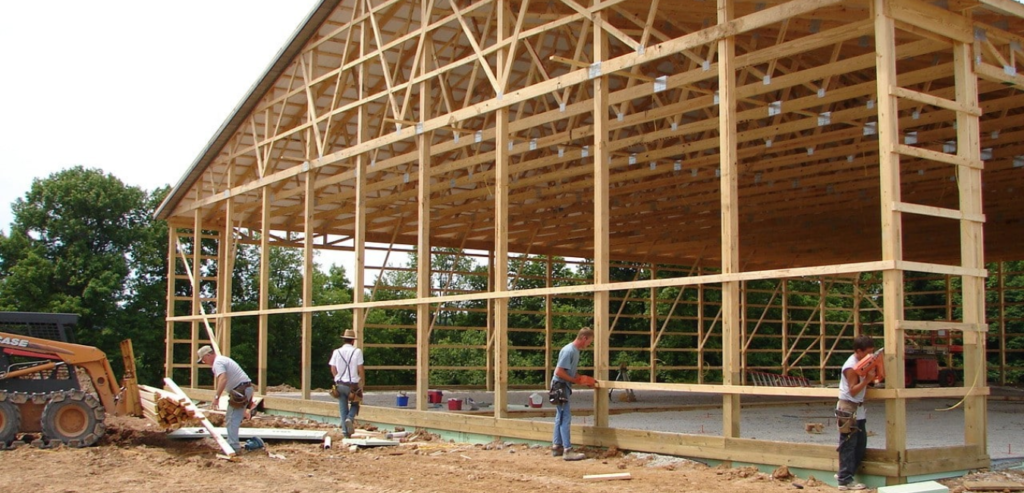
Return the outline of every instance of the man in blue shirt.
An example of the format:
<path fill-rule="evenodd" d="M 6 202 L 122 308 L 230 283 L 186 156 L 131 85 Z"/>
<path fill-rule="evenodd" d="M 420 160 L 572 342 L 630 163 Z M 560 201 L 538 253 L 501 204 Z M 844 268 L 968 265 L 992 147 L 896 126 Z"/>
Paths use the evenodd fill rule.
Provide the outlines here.
<path fill-rule="evenodd" d="M 572 451 L 570 436 L 571 415 L 569 397 L 572 392 L 572 384 L 577 383 L 593 388 L 596 382 L 592 377 L 576 374 L 580 358 L 580 351 L 588 347 L 594 339 L 594 331 L 588 327 L 584 327 L 579 331 L 575 340 L 563 347 L 559 353 L 557 364 L 551 383 L 552 390 L 563 388 L 563 397 L 556 404 L 556 411 L 553 435 L 552 455 L 556 457 L 560 456 L 567 461 L 581 460 L 585 458 L 583 454 Z"/>

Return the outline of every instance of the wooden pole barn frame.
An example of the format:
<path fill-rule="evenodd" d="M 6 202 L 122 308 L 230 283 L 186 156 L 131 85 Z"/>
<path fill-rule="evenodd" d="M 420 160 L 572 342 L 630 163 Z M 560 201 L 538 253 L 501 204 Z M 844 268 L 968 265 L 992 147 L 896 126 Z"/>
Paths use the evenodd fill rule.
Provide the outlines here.
<path fill-rule="evenodd" d="M 267 336 L 273 316 L 302 315 L 302 400 L 267 398 L 273 408 L 332 414 L 335 404 L 310 401 L 310 370 L 327 362 L 310 361 L 314 313 L 350 310 L 362 344 L 367 310 L 416 310 L 416 410 L 367 408 L 369 420 L 524 439 L 549 440 L 551 425 L 508 416 L 509 331 L 509 299 L 526 296 L 546 299 L 545 332 L 545 379 L 552 372 L 553 300 L 580 295 L 593 299 L 593 371 L 603 388 L 720 393 L 724 430 L 719 437 L 608 428 L 609 393 L 594 392 L 594 424 L 575 425 L 580 443 L 729 461 L 835 470 L 838 462 L 832 446 L 759 441 L 740 437 L 741 398 L 746 395 L 836 396 L 835 388 L 783 389 L 745 385 L 749 345 L 772 308 L 781 310 L 779 344 L 782 374 L 798 369 L 809 352 L 811 381 L 834 383 L 837 360 L 853 335 L 867 330 L 885 347 L 886 386 L 869 394 L 885 401 L 885 443 L 870 450 L 864 471 L 896 484 L 909 478 L 988 465 L 986 426 L 986 337 L 994 330 L 1007 337 L 1002 300 L 997 328 L 985 323 L 986 262 L 1018 259 L 1023 211 L 1016 198 L 1024 184 L 1024 37 L 1024 6 L 1011 0 L 714 1 L 618 0 L 324 0 L 313 10 L 156 212 L 169 223 L 166 375 L 199 386 L 194 349 L 212 338 L 230 355 L 232 319 L 258 319 L 259 391 L 267 391 Z M 313 251 L 335 249 L 353 257 L 355 287 L 374 287 L 370 274 L 389 267 L 367 265 L 367 252 L 381 245 L 389 252 L 431 252 L 441 248 L 483 253 L 491 286 L 485 292 L 451 293 L 432 287 L 431 255 L 418 255 L 415 299 L 377 301 L 355 288 L 352 304 L 313 306 Z M 488 306 L 487 370 L 495 400 L 493 417 L 426 412 L 431 321 L 439 306 L 472 300 Z M 908 336 L 950 330 L 963 342 L 963 387 L 905 389 L 903 355 Z M 649 382 L 610 381 L 612 342 L 623 303 L 638 297 L 649 303 Z M 908 400 L 933 397 L 964 399 L 963 445 L 909 450 L 906 439 Z M 305 280 L 301 306 L 270 308 L 268 299 L 271 245 L 302 249 Z M 945 317 L 927 320 L 906 319 L 906 273 L 951 279 Z M 239 242 L 260 245 L 259 309 L 235 312 L 231 299 L 234 256 Z M 698 384 L 658 382 L 659 351 L 695 351 Z M 507 266 L 527 254 L 548 264 L 545 288 L 519 289 Z M 551 256 L 585 260 L 594 272 L 588 284 L 569 285 L 552 282 Z M 819 280 L 819 307 L 788 307 L 792 280 Z M 840 327 L 824 316 L 833 283 L 853 285 Z M 697 347 L 669 347 L 672 320 L 686 322 Z M 609 273 L 620 263 L 645 266 L 646 278 L 615 282 Z M 880 325 L 868 328 L 859 319 L 866 309 L 882 313 Z M 698 306 L 696 320 L 674 315 L 680 302 Z M 746 286 L 765 279 L 776 284 L 772 295 Z M 869 294 L 859 287 L 866 272 L 878 278 Z M 1006 351 L 1000 346 L 998 370 L 1006 377 Z M 673 301 L 658 297 L 672 289 L 679 293 Z M 708 291 L 721 301 L 709 310 Z"/>

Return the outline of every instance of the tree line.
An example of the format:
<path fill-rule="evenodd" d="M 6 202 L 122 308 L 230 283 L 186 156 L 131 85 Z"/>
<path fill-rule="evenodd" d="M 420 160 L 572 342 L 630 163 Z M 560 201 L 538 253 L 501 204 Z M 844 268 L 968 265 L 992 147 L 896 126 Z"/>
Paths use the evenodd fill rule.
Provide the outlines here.
<path fill-rule="evenodd" d="M 0 231 L 0 310 L 75 313 L 80 316 L 76 334 L 79 342 L 104 349 L 115 368 L 120 365 L 119 340 L 132 338 L 140 382 L 158 384 L 164 373 L 168 227 L 152 215 L 170 189 L 166 186 L 150 191 L 127 185 L 111 174 L 78 166 L 35 180 L 27 193 L 12 204 L 14 219 L 9 232 Z M 617 320 L 608 345 L 615 348 L 609 362 L 640 368 L 649 366 L 650 312 L 656 309 L 661 337 L 657 356 L 660 382 L 720 381 L 720 372 L 709 370 L 699 377 L 693 368 L 698 358 L 693 348 L 703 346 L 705 365 L 721 365 L 721 337 L 701 337 L 694 325 L 699 318 L 713 331 L 721 300 L 720 291 L 711 287 L 698 296 L 696 288 L 658 288 L 653 306 L 646 292 L 613 291 L 611 311 Z M 586 295 L 553 297 L 549 310 L 543 297 L 517 297 L 509 299 L 509 345 L 510 383 L 514 385 L 544 385 L 545 346 L 550 343 L 553 360 L 579 327 L 592 325 L 593 300 Z M 483 368 L 487 360 L 488 305 L 484 300 L 431 305 L 431 385 L 485 385 L 487 376 Z M 368 309 L 364 336 L 367 366 L 415 366 L 416 313 L 415 309 Z M 268 383 L 299 386 L 301 377 L 301 314 L 270 315 Z M 508 271 L 516 290 L 587 283 L 593 276 L 592 264 L 571 265 L 562 258 L 511 258 Z M 808 316 L 807 307 L 826 306 L 826 322 L 835 334 L 847 321 L 852 289 L 846 282 L 828 286 L 823 301 L 818 280 L 789 280 L 787 300 L 791 317 Z M 432 288 L 436 294 L 488 291 L 488 268 L 455 250 L 437 250 L 431 256 Z M 268 301 L 271 308 L 302 306 L 302 254 L 297 248 L 271 247 Z M 351 311 L 316 312 L 313 317 L 313 388 L 330 386 L 327 361 L 342 332 L 353 325 Z M 239 243 L 232 275 L 232 311 L 247 311 L 259 309 L 259 247 Z M 950 291 L 942 278 L 908 279 L 907 292 L 924 293 L 907 298 L 908 319 L 943 319 L 948 293 L 953 292 L 952 306 L 959 307 L 956 278 Z M 1022 365 L 1024 302 L 1024 263 L 1007 263 L 1006 317 L 1015 336 L 1005 341 L 1013 364 Z M 335 265 L 323 270 L 318 265 L 313 274 L 313 305 L 349 304 L 354 290 L 343 267 Z M 747 366 L 781 366 L 780 323 L 766 323 L 749 337 Z M 775 293 L 779 281 L 766 280 L 747 283 L 747 319 L 781 320 L 783 309 Z M 232 319 L 232 355 L 245 369 L 255 370 L 258 357 L 258 316 Z M 415 298 L 415 252 L 404 269 L 386 270 L 377 289 L 365 294 L 368 300 Z M 368 373 L 370 385 L 405 386 L 415 383 L 414 370 L 375 370 Z M 613 282 L 650 279 L 649 266 L 625 263 L 610 269 Z M 879 285 L 864 275 L 863 294 L 880 304 Z M 860 319 L 868 327 L 876 327 L 882 313 L 866 309 Z M 204 240 L 198 246 L 205 254 L 216 255 L 216 242 Z M 191 296 L 191 284 L 176 283 L 176 296 Z M 655 272 L 658 277 L 686 275 L 668 266 Z M 547 341 L 547 311 L 556 314 L 551 319 L 552 339 Z M 634 380 L 649 380 L 649 372 L 642 370 L 631 375 Z M 215 277 L 217 266 L 204 266 L 203 276 Z M 584 353 L 582 366 L 592 365 L 592 353 Z M 990 318 L 997 302 L 989 292 Z M 1014 369 L 1010 379 L 1020 381 L 1023 372 Z M 1004 342 L 990 336 L 990 350 Z M 815 353 L 801 364 L 817 365 Z"/>

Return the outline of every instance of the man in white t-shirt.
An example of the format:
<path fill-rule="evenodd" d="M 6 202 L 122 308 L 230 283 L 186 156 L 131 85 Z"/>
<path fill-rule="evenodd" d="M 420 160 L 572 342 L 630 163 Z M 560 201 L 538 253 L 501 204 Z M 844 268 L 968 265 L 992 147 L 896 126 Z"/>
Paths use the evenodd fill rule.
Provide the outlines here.
<path fill-rule="evenodd" d="M 226 356 L 216 354 L 211 346 L 207 345 L 197 350 L 198 363 L 210 365 L 214 376 L 214 404 L 218 403 L 222 395 L 229 395 L 229 401 L 225 415 L 225 426 L 227 430 L 227 441 L 236 452 L 240 452 L 242 448 L 239 441 L 239 432 L 240 426 L 253 395 L 253 390 L 250 378 L 234 360 Z M 252 450 L 263 447 L 262 440 L 257 437 L 246 443 L 246 450 Z"/>
<path fill-rule="evenodd" d="M 354 430 L 354 420 L 358 413 L 365 379 L 363 352 L 352 344 L 356 337 L 354 329 L 347 329 L 342 336 L 343 344 L 340 348 L 335 349 L 329 363 L 334 380 L 334 384 L 338 392 L 339 413 L 344 437 L 350 438 Z"/>
<path fill-rule="evenodd" d="M 854 369 L 861 360 L 872 355 L 875 348 L 874 342 L 870 337 L 862 335 L 855 338 L 853 344 L 854 352 L 843 365 L 839 389 L 839 400 L 836 413 L 840 427 L 840 433 L 838 450 L 839 454 L 839 469 L 837 479 L 840 490 L 861 490 L 866 489 L 865 485 L 854 481 L 854 477 L 866 453 L 866 410 L 863 405 L 867 387 L 876 376 L 873 368 L 862 376 Z"/>

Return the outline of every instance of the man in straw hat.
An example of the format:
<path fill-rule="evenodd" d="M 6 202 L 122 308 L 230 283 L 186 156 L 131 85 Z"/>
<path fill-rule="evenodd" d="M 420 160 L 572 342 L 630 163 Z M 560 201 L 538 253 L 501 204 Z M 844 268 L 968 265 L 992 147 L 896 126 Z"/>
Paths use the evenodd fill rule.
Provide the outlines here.
<path fill-rule="evenodd" d="M 333 377 L 339 403 L 339 413 L 344 436 L 350 438 L 354 430 L 354 420 L 358 413 L 364 382 L 364 361 L 362 351 L 353 345 L 356 336 L 354 330 L 348 328 L 342 336 L 343 344 L 340 348 L 335 349 L 329 363 Z M 356 398 L 350 400 L 351 396 Z"/>

